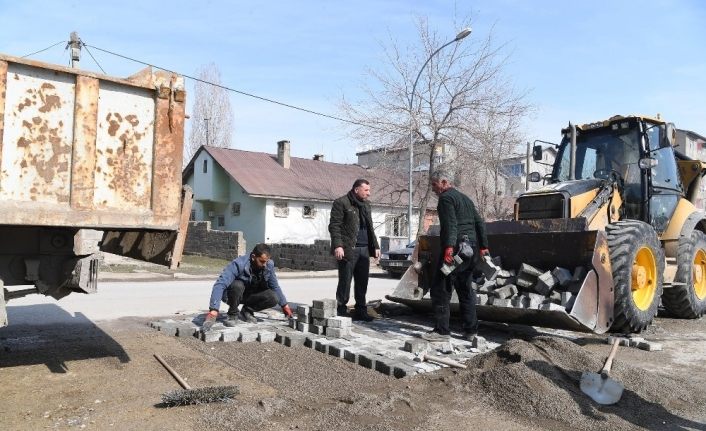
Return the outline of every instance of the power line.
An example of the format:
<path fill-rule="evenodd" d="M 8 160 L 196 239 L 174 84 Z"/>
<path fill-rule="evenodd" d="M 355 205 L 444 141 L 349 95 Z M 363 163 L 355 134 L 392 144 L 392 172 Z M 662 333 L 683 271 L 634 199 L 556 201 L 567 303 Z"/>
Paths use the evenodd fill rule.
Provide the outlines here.
<path fill-rule="evenodd" d="M 377 127 L 349 120 L 339 117 L 315 111 L 267 98 L 242 91 L 219 84 L 203 80 L 199 78 L 177 72 L 149 63 L 104 49 L 91 45 L 84 44 L 84 46 L 93 48 L 100 51 L 128 60 L 168 72 L 180 75 L 198 82 L 210 85 L 229 91 L 246 96 L 293 109 L 319 116 L 360 126 L 368 127 L 377 129 Z"/>
<path fill-rule="evenodd" d="M 48 47 L 29 54 L 23 56 L 20 58 L 25 58 L 43 52 L 56 46 L 67 42 L 63 40 L 62 40 Z"/>
<path fill-rule="evenodd" d="M 84 48 L 85 46 L 86 50 L 90 56 L 96 64 L 104 74 L 107 74 L 92 54 L 85 43 L 81 42 Z"/>

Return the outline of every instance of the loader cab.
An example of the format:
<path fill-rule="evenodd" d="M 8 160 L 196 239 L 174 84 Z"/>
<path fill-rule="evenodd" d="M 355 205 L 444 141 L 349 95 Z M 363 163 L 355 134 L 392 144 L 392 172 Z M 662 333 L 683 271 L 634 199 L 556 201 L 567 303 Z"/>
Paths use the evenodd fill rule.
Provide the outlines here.
<path fill-rule="evenodd" d="M 576 180 L 597 178 L 606 180 L 615 177 L 621 184 L 623 204 L 621 219 L 635 219 L 651 223 L 659 233 L 665 230 L 682 192 L 681 185 L 667 126 L 661 122 L 652 122 L 636 117 L 621 118 L 582 126 L 576 130 L 576 153 L 574 177 Z M 551 179 L 553 183 L 565 182 L 570 180 L 571 152 L 571 138 L 569 130 L 564 129 L 564 136 L 559 148 Z"/>

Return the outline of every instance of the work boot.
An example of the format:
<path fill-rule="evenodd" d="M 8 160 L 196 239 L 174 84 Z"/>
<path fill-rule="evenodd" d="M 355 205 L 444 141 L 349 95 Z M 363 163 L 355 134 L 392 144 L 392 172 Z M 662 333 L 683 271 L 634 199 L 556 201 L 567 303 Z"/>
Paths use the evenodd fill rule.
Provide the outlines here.
<path fill-rule="evenodd" d="M 451 335 L 447 334 L 442 334 L 436 331 L 437 330 L 432 330 L 432 331 L 422 334 L 421 337 L 423 339 L 430 342 L 444 342 L 449 341 Z"/>
<path fill-rule="evenodd" d="M 348 310 L 346 306 L 344 305 L 338 305 L 337 308 L 337 316 L 347 316 L 348 314 Z"/>
<path fill-rule="evenodd" d="M 461 338 L 464 340 L 473 342 L 472 341 L 476 338 L 477 335 L 477 332 L 475 331 L 464 331 L 464 332 Z"/>
<path fill-rule="evenodd" d="M 355 310 L 355 311 L 352 317 L 352 320 L 359 321 L 367 322 L 371 322 L 374 318 L 368 314 L 367 310 Z"/>
<path fill-rule="evenodd" d="M 248 323 L 257 323 L 257 320 L 252 310 L 248 307 L 244 306 L 241 311 L 239 315 L 240 319 L 241 320 Z"/>
<path fill-rule="evenodd" d="M 238 314 L 230 314 L 230 313 L 227 315 L 227 319 L 223 322 L 224 326 L 229 327 L 234 327 L 238 325 L 239 323 Z"/>

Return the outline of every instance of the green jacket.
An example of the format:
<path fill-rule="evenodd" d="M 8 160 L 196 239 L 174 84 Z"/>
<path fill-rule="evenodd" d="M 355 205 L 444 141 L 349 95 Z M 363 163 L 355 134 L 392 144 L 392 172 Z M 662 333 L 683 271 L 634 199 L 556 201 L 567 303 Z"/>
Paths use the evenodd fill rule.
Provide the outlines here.
<path fill-rule="evenodd" d="M 485 224 L 483 219 L 477 211 L 471 199 L 454 188 L 451 188 L 441 194 L 438 199 L 437 209 L 440 225 L 440 237 L 442 249 L 448 247 L 455 247 L 461 235 L 467 235 L 470 242 L 478 246 L 478 248 L 488 248 L 488 243 L 486 235 Z"/>
<path fill-rule="evenodd" d="M 358 207 L 350 201 L 349 195 L 347 194 L 334 201 L 331 211 L 330 216 L 329 230 L 331 238 L 331 251 L 338 247 L 343 247 L 344 251 L 344 257 L 348 259 L 352 257 L 353 248 L 355 247 L 360 223 Z M 368 247 L 370 255 L 374 256 L 375 250 L 380 248 L 375 234 L 371 216 L 371 208 L 369 202 L 364 203 L 367 210 L 367 216 L 366 221 L 368 233 Z"/>

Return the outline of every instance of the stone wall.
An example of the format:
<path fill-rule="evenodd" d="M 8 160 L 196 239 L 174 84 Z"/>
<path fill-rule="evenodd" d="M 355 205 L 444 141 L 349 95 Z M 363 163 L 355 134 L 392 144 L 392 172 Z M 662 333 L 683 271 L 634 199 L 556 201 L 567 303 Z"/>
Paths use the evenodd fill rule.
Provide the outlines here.
<path fill-rule="evenodd" d="M 272 258 L 277 268 L 286 268 L 298 270 L 309 270 L 311 271 L 337 269 L 337 264 L 335 259 L 330 252 L 330 240 L 316 240 L 313 245 L 295 244 L 269 244 L 272 251 Z"/>
<path fill-rule="evenodd" d="M 227 231 L 211 230 L 211 221 L 198 221 L 189 223 L 184 253 L 186 254 L 199 255 L 230 260 L 248 253 L 245 240 L 242 232 L 238 231 Z"/>

